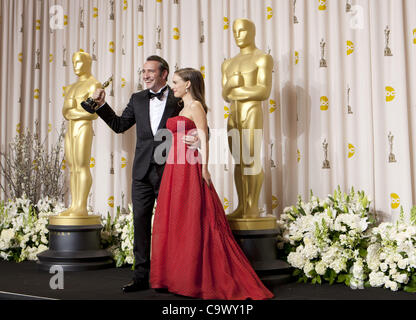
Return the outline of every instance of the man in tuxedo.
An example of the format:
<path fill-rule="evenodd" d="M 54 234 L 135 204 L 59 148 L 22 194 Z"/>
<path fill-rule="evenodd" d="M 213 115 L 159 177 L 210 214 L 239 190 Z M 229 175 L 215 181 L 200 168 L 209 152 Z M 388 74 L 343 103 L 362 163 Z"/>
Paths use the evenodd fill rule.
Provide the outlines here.
<path fill-rule="evenodd" d="M 96 112 L 115 133 L 122 133 L 136 124 L 137 139 L 133 169 L 132 186 L 132 196 L 134 221 L 134 244 L 133 248 L 135 260 L 133 281 L 123 287 L 123 292 L 129 292 L 148 289 L 149 283 L 151 232 L 151 220 L 154 204 L 157 198 L 164 167 L 160 160 L 155 161 L 154 156 L 155 150 L 162 142 L 158 137 L 158 130 L 166 128 L 166 123 L 168 118 L 177 116 L 183 107 L 179 99 L 175 98 L 173 92 L 167 84 L 167 80 L 169 72 L 169 65 L 164 59 L 158 56 L 149 56 L 144 64 L 142 76 L 147 89 L 132 95 L 128 104 L 121 116 L 117 116 L 110 106 L 105 101 L 105 90 L 97 89 L 92 97 L 97 103 L 99 107 Z M 185 143 L 192 146 L 198 141 L 192 137 L 187 137 Z M 166 154 L 161 153 L 166 159 Z"/>

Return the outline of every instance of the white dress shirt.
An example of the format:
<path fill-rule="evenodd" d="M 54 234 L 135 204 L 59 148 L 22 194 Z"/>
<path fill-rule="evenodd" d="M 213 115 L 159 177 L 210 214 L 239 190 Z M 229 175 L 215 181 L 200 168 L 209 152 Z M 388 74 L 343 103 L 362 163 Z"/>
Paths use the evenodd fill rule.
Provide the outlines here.
<path fill-rule="evenodd" d="M 168 87 L 164 92 L 162 98 L 162 100 L 160 100 L 156 97 L 152 98 L 149 102 L 149 113 L 151 128 L 154 136 L 156 133 L 159 125 L 163 115 L 165 109 L 167 98 L 169 91 Z M 102 107 L 105 103 L 103 103 L 97 110 Z M 157 92 L 156 93 L 160 92 L 164 87 Z M 154 91 L 150 90 L 150 92 L 155 93 Z"/>
<path fill-rule="evenodd" d="M 155 97 L 151 99 L 150 98 L 149 107 L 149 112 L 151 128 L 154 136 L 156 133 L 159 125 L 163 115 L 165 108 L 168 94 L 168 90 L 167 88 L 164 92 L 161 100 Z M 161 88 L 157 93 L 161 91 L 164 88 Z M 150 92 L 155 93 L 151 89 Z"/>

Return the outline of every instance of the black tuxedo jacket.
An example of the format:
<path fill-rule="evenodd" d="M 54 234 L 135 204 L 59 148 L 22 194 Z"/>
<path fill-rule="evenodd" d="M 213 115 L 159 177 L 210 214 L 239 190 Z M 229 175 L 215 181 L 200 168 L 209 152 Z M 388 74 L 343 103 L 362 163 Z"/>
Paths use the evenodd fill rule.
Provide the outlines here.
<path fill-rule="evenodd" d="M 149 110 L 150 106 L 149 99 L 149 90 L 145 90 L 132 95 L 126 108 L 119 118 L 109 105 L 105 104 L 97 110 L 97 114 L 104 120 L 111 129 L 117 133 L 121 133 L 127 130 L 136 124 L 137 137 L 135 155 L 133 167 L 133 179 L 141 180 L 146 174 L 151 163 L 154 162 L 154 151 L 156 147 L 167 139 L 171 139 L 171 136 L 163 139 L 162 141 L 154 136 L 151 128 Z M 169 91 L 164 112 L 158 127 L 157 137 L 160 129 L 166 128 L 166 123 L 168 118 L 177 116 L 183 107 L 179 102 L 180 99 L 175 98 L 172 90 L 168 87 Z"/>

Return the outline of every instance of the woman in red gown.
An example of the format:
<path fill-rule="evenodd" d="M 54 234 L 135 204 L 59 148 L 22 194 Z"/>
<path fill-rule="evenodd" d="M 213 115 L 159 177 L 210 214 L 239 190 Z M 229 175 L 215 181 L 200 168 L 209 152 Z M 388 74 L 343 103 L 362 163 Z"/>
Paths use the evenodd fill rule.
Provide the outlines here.
<path fill-rule="evenodd" d="M 151 288 L 165 288 L 170 292 L 186 296 L 205 299 L 270 299 L 274 295 L 263 285 L 235 240 L 228 224 L 222 204 L 211 181 L 208 169 L 208 132 L 204 94 L 205 90 L 202 74 L 194 69 L 186 68 L 176 71 L 173 77 L 173 89 L 175 96 L 183 99 L 184 107 L 179 116 L 168 119 L 167 128 L 173 133 L 173 139 L 165 167 L 159 191 L 153 226 L 150 277 Z M 182 140 L 185 135 L 196 128 L 201 144 L 201 154 L 196 150 L 191 150 Z"/>

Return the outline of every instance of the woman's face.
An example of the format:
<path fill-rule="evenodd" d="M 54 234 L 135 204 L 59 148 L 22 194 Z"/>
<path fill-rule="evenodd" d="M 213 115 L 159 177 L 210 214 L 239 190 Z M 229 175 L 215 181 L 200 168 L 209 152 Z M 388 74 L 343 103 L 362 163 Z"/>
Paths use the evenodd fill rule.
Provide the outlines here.
<path fill-rule="evenodd" d="M 181 98 L 187 93 L 186 91 L 187 87 L 189 92 L 190 83 L 189 81 L 185 81 L 179 76 L 175 73 L 173 76 L 172 83 L 173 81 L 172 89 L 176 98 Z"/>

